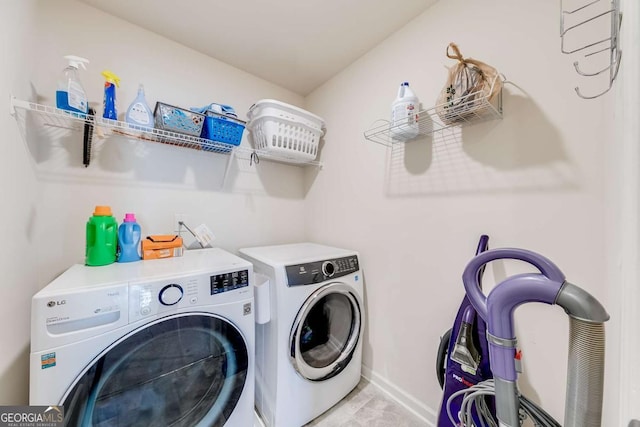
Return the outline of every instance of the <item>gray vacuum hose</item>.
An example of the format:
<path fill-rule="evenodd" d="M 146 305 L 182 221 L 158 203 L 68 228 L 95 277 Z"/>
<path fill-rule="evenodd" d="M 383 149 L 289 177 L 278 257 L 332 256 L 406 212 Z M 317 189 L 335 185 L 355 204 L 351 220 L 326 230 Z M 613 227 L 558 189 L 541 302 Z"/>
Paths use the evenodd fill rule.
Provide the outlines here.
<path fill-rule="evenodd" d="M 566 399 L 564 427 L 601 427 L 603 396 L 605 344 L 604 324 L 588 322 L 571 317 L 570 322 L 569 354 L 568 363 Z"/>
<path fill-rule="evenodd" d="M 604 308 L 593 296 L 575 285 L 565 282 L 556 300 L 556 304 L 562 306 L 570 317 L 570 330 L 565 414 L 564 427 L 601 427 L 604 377 L 605 340 L 604 323 L 609 317 Z"/>

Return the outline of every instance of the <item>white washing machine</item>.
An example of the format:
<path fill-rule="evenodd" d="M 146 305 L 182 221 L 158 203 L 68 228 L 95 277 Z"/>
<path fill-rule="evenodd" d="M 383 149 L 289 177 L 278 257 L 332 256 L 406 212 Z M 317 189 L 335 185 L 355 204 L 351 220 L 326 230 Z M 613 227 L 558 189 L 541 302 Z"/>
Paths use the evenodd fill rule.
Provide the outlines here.
<path fill-rule="evenodd" d="M 357 252 L 308 243 L 298 244 L 240 249 L 240 254 L 254 264 L 254 270 L 270 278 L 269 302 L 271 315 L 270 321 L 256 326 L 256 407 L 267 427 L 300 427 L 332 407 L 352 390 L 360 382 L 364 319 L 363 284 Z"/>
<path fill-rule="evenodd" d="M 255 342 L 252 264 L 219 248 L 185 252 L 183 257 L 112 265 L 100 267 L 73 266 L 34 296 L 32 302 L 30 377 L 30 405 L 63 405 L 65 413 L 65 426 L 212 426 L 243 427 L 252 426 L 254 421 L 254 362 Z"/>

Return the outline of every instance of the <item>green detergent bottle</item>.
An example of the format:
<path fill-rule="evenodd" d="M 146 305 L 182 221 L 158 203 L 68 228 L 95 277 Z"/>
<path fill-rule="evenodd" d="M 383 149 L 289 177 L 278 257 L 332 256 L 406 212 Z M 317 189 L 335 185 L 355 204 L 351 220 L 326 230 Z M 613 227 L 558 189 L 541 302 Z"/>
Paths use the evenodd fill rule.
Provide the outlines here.
<path fill-rule="evenodd" d="M 117 240 L 117 234 L 118 226 L 109 206 L 96 206 L 92 217 L 90 217 L 86 225 L 86 243 L 85 264 L 89 266 L 101 266 L 110 264 L 116 262 Z"/>

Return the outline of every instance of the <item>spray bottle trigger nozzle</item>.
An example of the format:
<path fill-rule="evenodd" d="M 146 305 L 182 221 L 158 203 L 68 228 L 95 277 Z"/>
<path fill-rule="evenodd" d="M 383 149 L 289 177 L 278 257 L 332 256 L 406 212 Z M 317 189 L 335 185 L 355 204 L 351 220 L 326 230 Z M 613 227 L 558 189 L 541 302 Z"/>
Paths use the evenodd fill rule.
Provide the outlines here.
<path fill-rule="evenodd" d="M 101 74 L 105 77 L 106 81 L 109 82 L 114 83 L 118 88 L 119 86 L 120 78 L 112 72 L 108 70 L 104 70 Z"/>
<path fill-rule="evenodd" d="M 86 70 L 87 69 L 85 63 L 89 63 L 90 62 L 88 59 L 77 56 L 72 55 L 68 55 L 63 58 L 68 59 L 69 65 L 70 66 L 78 69 L 80 65 L 82 68 Z"/>

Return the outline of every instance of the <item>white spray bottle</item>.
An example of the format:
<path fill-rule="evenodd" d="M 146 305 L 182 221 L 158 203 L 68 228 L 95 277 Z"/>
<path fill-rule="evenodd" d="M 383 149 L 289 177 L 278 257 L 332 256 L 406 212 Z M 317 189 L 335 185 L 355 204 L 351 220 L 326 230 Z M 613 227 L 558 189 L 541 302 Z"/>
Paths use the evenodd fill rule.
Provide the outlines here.
<path fill-rule="evenodd" d="M 87 114 L 88 110 L 88 102 L 86 93 L 79 79 L 78 70 L 80 66 L 86 70 L 85 63 L 89 63 L 89 60 L 77 56 L 69 55 L 64 57 L 69 63 L 67 67 L 63 70 L 62 75 L 57 84 L 56 99 L 56 104 L 57 108 L 69 111 Z"/>
<path fill-rule="evenodd" d="M 411 89 L 408 82 L 403 82 L 400 86 L 397 97 L 392 104 L 392 108 L 390 132 L 394 139 L 405 141 L 417 137 L 419 133 L 418 113 L 419 109 L 419 102 L 418 98 Z"/>

